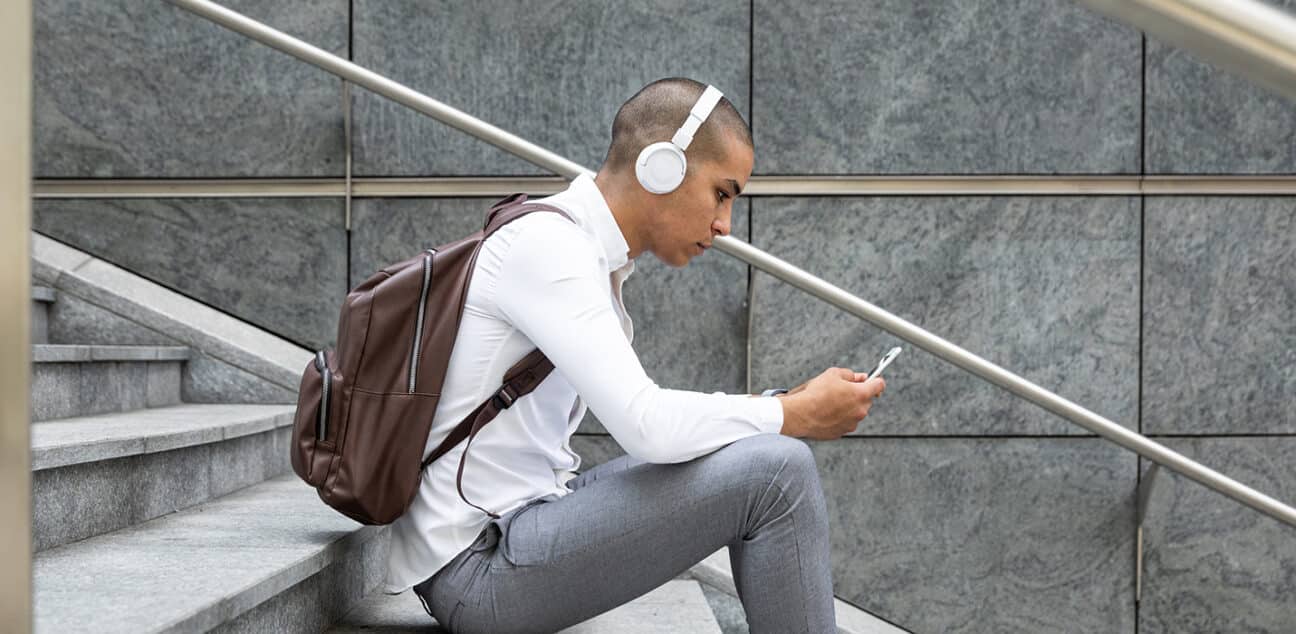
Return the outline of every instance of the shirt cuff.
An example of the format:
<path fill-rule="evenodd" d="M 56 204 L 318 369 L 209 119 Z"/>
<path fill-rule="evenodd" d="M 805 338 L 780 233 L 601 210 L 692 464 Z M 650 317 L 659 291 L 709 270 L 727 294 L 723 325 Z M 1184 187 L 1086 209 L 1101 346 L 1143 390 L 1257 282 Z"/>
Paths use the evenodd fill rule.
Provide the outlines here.
<path fill-rule="evenodd" d="M 784 420 L 783 407 L 779 399 L 772 397 L 748 397 L 747 401 L 752 409 L 753 421 L 757 428 L 766 433 L 780 433 L 782 429 Z"/>

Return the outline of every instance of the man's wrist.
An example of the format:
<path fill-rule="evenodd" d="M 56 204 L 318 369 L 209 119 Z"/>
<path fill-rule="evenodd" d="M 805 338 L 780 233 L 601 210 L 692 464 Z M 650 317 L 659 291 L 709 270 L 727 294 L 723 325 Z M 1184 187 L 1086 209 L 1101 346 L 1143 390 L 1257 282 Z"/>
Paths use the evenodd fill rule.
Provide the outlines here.
<path fill-rule="evenodd" d="M 783 422 L 780 432 L 781 434 L 797 438 L 804 436 L 804 430 L 801 426 L 801 421 L 798 415 L 796 407 L 798 399 L 793 396 L 785 394 L 777 398 L 782 409 L 783 413 Z"/>
<path fill-rule="evenodd" d="M 765 390 L 761 393 L 761 396 L 766 397 L 778 396 L 783 394 L 787 394 L 789 390 L 782 388 L 773 388 Z"/>

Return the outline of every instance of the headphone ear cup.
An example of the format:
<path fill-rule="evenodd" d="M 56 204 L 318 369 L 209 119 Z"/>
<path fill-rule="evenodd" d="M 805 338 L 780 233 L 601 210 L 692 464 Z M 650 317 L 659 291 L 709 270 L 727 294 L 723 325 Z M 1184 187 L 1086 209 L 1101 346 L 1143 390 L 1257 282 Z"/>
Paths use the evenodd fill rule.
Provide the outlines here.
<path fill-rule="evenodd" d="M 642 150 L 636 162 L 635 169 L 638 180 L 646 190 L 655 194 L 667 194 L 678 188 L 683 181 L 687 166 L 687 161 L 683 151 L 670 142 L 658 142 L 649 145 Z"/>

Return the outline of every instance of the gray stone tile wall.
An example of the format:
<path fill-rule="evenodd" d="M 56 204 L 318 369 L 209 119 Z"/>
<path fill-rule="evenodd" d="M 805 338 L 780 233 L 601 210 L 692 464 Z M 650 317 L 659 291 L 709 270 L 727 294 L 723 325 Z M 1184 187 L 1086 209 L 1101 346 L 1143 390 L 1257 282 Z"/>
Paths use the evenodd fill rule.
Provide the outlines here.
<path fill-rule="evenodd" d="M 1146 56 L 1146 166 L 1149 173 L 1200 174 L 1296 174 L 1296 102 L 1251 84 L 1247 79 L 1209 64 L 1194 54 L 1155 40 L 1148 40 Z M 1267 3 L 1296 14 L 1296 0 L 1263 0 Z"/>
<path fill-rule="evenodd" d="M 958 2 L 913 2 L 909 0 L 802 2 L 794 0 L 756 0 L 753 32 L 753 124 L 758 151 L 757 174 L 986 174 L 1135 173 L 1139 172 L 1141 51 L 1140 32 L 1103 18 L 1070 0 L 966 0 Z"/>
<path fill-rule="evenodd" d="M 1136 427 L 1138 371 L 1139 204 L 1135 198 L 894 197 L 886 198 L 766 198 L 753 202 L 753 243 L 889 311 L 1130 428 Z M 901 345 L 906 351 L 887 369 L 888 391 L 856 433 L 868 435 L 1088 434 L 858 319 L 759 272 L 755 277 L 754 322 L 751 344 L 753 389 L 794 386 L 835 365 L 867 372 L 890 346 Z"/>
<path fill-rule="evenodd" d="M 341 199 L 131 199 L 109 200 L 37 200 L 33 206 L 33 229 L 311 348 L 318 348 L 335 338 L 339 304 L 346 290 L 347 243 Z"/>
<path fill-rule="evenodd" d="M 748 112 L 749 3 L 745 0 L 693 3 L 682 0 L 642 3 L 497 0 L 470 11 L 461 3 L 448 1 L 355 0 L 353 17 L 355 61 L 592 169 L 602 163 L 610 137 L 611 121 L 620 105 L 646 83 L 667 76 L 685 76 L 716 84 L 744 114 Z M 355 174 L 360 175 L 455 175 L 544 174 L 549 173 L 476 139 L 361 90 L 355 95 Z"/>
<path fill-rule="evenodd" d="M 1145 633 L 1178 632 L 1289 632 L 1296 621 L 1296 604 L 1292 600 L 1296 577 L 1296 530 L 1181 476 L 1162 470 L 1152 491 L 1144 532 L 1145 572 L 1138 631 Z M 1289 504 L 1296 502 L 1296 438 L 1162 438 L 1166 445 Z"/>
<path fill-rule="evenodd" d="M 915 632 L 1003 632 L 1008 631 L 1133 632 L 1133 559 L 1135 457 L 1097 438 L 1023 439 L 849 439 L 813 443 L 829 508 L 835 590 L 839 597 Z"/>
<path fill-rule="evenodd" d="M 375 198 L 352 200 L 351 269 L 349 287 L 354 287 L 382 268 L 412 257 L 424 249 L 439 246 L 469 235 L 483 228 L 487 212 L 499 198 Z"/>
<path fill-rule="evenodd" d="M 635 347 L 648 374 L 662 387 L 711 392 L 741 393 L 745 386 L 747 266 L 721 253 L 707 253 L 683 269 L 672 269 L 647 254 L 637 260 L 636 271 L 623 287 L 624 299 L 635 325 Z M 441 244 L 480 230 L 486 211 L 495 199 L 363 199 L 353 202 L 352 271 L 352 286 L 383 266 L 407 258 L 423 248 Z M 733 215 L 733 234 L 745 238 L 748 231 L 747 208 L 740 203 Z M 605 432 L 592 415 L 582 425 L 581 432 Z"/>
<path fill-rule="evenodd" d="M 144 3 L 127 0 L 41 0 L 34 3 L 34 171 L 37 178 L 124 178 L 342 176 L 345 156 L 342 87 L 338 79 L 166 3 Z M 222 4 L 338 55 L 347 55 L 348 3 L 344 0 L 295 0 L 288 2 L 229 0 Z"/>
<path fill-rule="evenodd" d="M 1296 427 L 1296 305 L 1296 197 L 1149 197 L 1146 201 L 1146 251 L 1145 255 L 1143 427 L 1146 433 L 1181 434 L 1294 433 Z"/>

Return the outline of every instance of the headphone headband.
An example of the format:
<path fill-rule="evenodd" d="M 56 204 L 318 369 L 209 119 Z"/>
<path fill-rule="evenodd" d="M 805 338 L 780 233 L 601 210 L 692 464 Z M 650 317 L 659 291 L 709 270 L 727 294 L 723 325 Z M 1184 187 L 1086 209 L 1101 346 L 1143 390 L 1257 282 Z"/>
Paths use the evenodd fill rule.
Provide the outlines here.
<path fill-rule="evenodd" d="M 713 86 L 708 85 L 691 110 L 686 120 L 672 138 L 672 142 L 682 150 L 686 150 L 691 143 L 695 134 L 724 95 Z"/>

